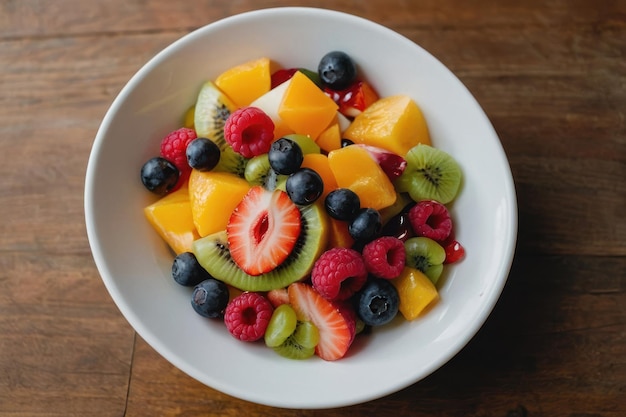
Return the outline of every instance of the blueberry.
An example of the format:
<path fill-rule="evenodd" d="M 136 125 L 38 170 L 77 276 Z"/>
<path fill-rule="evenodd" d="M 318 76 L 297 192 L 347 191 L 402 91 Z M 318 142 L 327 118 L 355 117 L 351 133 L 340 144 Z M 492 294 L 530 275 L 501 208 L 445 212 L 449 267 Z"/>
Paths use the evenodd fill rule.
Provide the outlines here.
<path fill-rule="evenodd" d="M 194 286 L 211 277 L 211 275 L 199 264 L 195 255 L 191 252 L 184 252 L 177 255 L 174 260 L 172 266 L 172 276 L 175 281 L 181 285 L 186 286 Z"/>
<path fill-rule="evenodd" d="M 199 314 L 208 318 L 221 318 L 229 300 L 229 292 L 226 284 L 213 278 L 209 278 L 195 286 L 191 298 L 191 303 L 194 310 Z"/>
<path fill-rule="evenodd" d="M 173 189 L 177 183 L 180 175 L 180 173 L 176 166 L 164 158 L 160 157 L 153 157 L 144 164 L 141 169 L 141 178 L 142 182 L 147 189 L 152 192 L 159 195 L 165 195 Z"/>
<path fill-rule="evenodd" d="M 292 201 L 298 205 L 309 205 L 316 201 L 322 193 L 324 185 L 322 179 L 318 173 L 309 168 L 301 168 L 289 176 L 286 182 L 286 191 Z"/>
<path fill-rule="evenodd" d="M 325 199 L 325 207 L 328 214 L 332 217 L 338 220 L 349 221 L 355 217 L 360 208 L 360 200 L 357 194 L 353 191 L 347 188 L 339 188 L 330 192 Z"/>
<path fill-rule="evenodd" d="M 357 73 L 356 64 L 348 54 L 340 51 L 332 51 L 323 56 L 318 65 L 318 73 L 323 83 L 332 89 L 337 90 L 342 90 L 347 88 L 356 81 Z"/>
<path fill-rule="evenodd" d="M 382 229 L 382 219 L 380 214 L 377 210 L 370 208 L 361 208 L 349 225 L 349 233 L 353 239 L 357 241 L 366 242 L 372 240 L 379 235 Z"/>
<path fill-rule="evenodd" d="M 352 145 L 355 143 L 351 140 L 346 138 L 342 138 L 341 141 L 341 146 L 342 148 L 348 146 Z"/>
<path fill-rule="evenodd" d="M 301 166 L 303 159 L 303 152 L 300 146 L 293 140 L 286 138 L 281 138 L 272 143 L 271 147 L 268 153 L 269 162 L 272 169 L 279 174 L 289 175 L 297 171 Z"/>
<path fill-rule="evenodd" d="M 358 293 L 357 304 L 357 316 L 367 325 L 374 326 L 378 326 L 386 324 L 393 320 L 398 313 L 399 305 L 399 296 L 397 290 L 388 280 L 376 278 L 368 281 Z"/>
<path fill-rule="evenodd" d="M 219 146 L 211 140 L 206 138 L 198 138 L 191 141 L 187 146 L 186 151 L 186 155 L 189 166 L 200 171 L 212 171 L 218 163 L 220 159 L 221 153 Z"/>

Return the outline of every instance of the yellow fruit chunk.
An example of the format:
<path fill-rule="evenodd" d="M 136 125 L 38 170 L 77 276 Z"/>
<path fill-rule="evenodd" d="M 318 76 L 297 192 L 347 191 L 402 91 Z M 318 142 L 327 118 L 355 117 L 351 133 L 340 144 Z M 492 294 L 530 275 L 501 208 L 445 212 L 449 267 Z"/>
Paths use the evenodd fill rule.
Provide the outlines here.
<path fill-rule="evenodd" d="M 193 221 L 200 236 L 203 237 L 226 229 L 229 218 L 234 209 L 251 187 L 248 182 L 232 173 L 211 171 L 207 172 L 192 170 L 189 180 L 189 197 Z"/>
<path fill-rule="evenodd" d="M 341 134 L 339 122 L 333 123 L 317 137 L 316 142 L 320 147 L 323 150 L 328 153 L 333 150 L 341 148 Z"/>
<path fill-rule="evenodd" d="M 361 147 L 355 146 L 348 146 L 332 151 L 327 155 L 330 167 L 334 174 L 338 188 L 348 188 L 355 192 L 360 198 L 361 207 L 368 207 L 380 210 L 393 204 L 396 199 L 396 192 L 392 183 L 376 161 L 374 161 L 367 151 Z"/>
<path fill-rule="evenodd" d="M 192 216 L 191 207 L 188 189 L 184 187 L 163 197 L 154 203 L 144 208 L 144 214 L 151 225 L 176 254 L 188 251 L 191 251 L 193 241 L 200 237 L 195 227 Z"/>
<path fill-rule="evenodd" d="M 286 90 L 279 108 L 278 113 L 280 117 L 290 129 L 297 133 L 308 135 L 315 140 L 322 131 L 326 129 L 333 120 L 336 115 L 338 107 L 336 103 L 321 90 L 317 85 L 301 72 L 297 71 L 294 75 Z"/>
<path fill-rule="evenodd" d="M 215 85 L 223 92 L 239 107 L 247 106 L 256 99 L 269 91 L 271 86 L 270 58 L 263 57 L 233 67 L 220 74 L 215 80 Z"/>
<path fill-rule="evenodd" d="M 431 145 L 428 128 L 422 112 L 413 99 L 405 95 L 396 95 L 383 98 L 375 102 L 358 115 L 344 133 L 344 137 L 356 143 L 362 143 L 383 148 L 402 156 L 406 154 L 410 149 L 420 143 Z"/>
<path fill-rule="evenodd" d="M 354 239 L 350 235 L 347 222 L 335 219 L 329 216 L 328 215 L 329 223 L 329 231 L 328 246 L 329 248 L 336 247 L 345 247 L 350 248 L 355 243 Z"/>
<path fill-rule="evenodd" d="M 426 308 L 435 303 L 440 298 L 437 289 L 429 278 L 419 270 L 409 267 L 405 267 L 399 277 L 391 280 L 391 282 L 397 289 L 400 301 L 399 310 L 406 320 L 413 320 L 419 316 Z"/>
<path fill-rule="evenodd" d="M 333 190 L 337 188 L 337 183 L 333 172 L 330 167 L 327 155 L 321 154 L 305 154 L 301 166 L 312 169 L 320 175 L 324 184 L 322 195 L 319 198 L 322 202 L 328 194 Z"/>

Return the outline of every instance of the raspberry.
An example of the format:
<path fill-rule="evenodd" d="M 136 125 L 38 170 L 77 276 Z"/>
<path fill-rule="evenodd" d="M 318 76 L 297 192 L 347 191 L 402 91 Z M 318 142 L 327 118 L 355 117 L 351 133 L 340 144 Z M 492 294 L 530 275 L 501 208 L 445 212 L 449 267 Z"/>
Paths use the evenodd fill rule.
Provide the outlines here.
<path fill-rule="evenodd" d="M 260 109 L 255 107 L 244 107 L 233 112 L 228 118 L 225 123 L 224 130 L 224 135 L 226 140 L 236 152 L 247 158 L 263 154 L 268 152 L 274 139 L 274 124 L 271 118 Z"/>
<path fill-rule="evenodd" d="M 267 299 L 258 293 L 252 292 L 244 292 L 232 300 L 227 306 L 224 313 L 224 322 L 229 332 L 236 338 L 243 341 L 256 341 L 263 337 L 273 312 L 273 307 Z"/>
<path fill-rule="evenodd" d="M 197 137 L 196 132 L 192 129 L 183 127 L 168 134 L 161 142 L 161 156 L 171 162 L 181 171 L 191 170 L 187 162 L 186 152 L 187 144 Z"/>
<path fill-rule="evenodd" d="M 452 221 L 446 207 L 442 204 L 433 200 L 421 201 L 411 208 L 408 214 L 410 222 L 414 231 L 417 236 L 422 236 L 427 237 L 438 242 L 442 242 L 448 238 L 452 230 Z"/>
<path fill-rule="evenodd" d="M 177 167 L 180 173 L 179 178 L 175 186 L 171 191 L 177 190 L 180 186 L 186 182 L 191 171 L 191 167 L 188 165 L 186 153 L 186 149 L 188 144 L 197 137 L 196 132 L 192 129 L 182 127 L 168 134 L 161 142 L 161 146 L 160 155 L 169 161 Z"/>
<path fill-rule="evenodd" d="M 368 272 L 380 278 L 391 279 L 398 277 L 402 271 L 405 265 L 406 255 L 404 244 L 400 239 L 390 236 L 383 236 L 367 244 L 363 249 L 363 254 L 364 262 Z"/>
<path fill-rule="evenodd" d="M 366 280 L 368 275 L 363 258 L 359 252 L 349 248 L 335 247 L 324 252 L 315 263 L 311 275 L 312 284 L 317 291 L 325 298 L 332 301 L 337 301 L 346 300 L 363 286 Z"/>

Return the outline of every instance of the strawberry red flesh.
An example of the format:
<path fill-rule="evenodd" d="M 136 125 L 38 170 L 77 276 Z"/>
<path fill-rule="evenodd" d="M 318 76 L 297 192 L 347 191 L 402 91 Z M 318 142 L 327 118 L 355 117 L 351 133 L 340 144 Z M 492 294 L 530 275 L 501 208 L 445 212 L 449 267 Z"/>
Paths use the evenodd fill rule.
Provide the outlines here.
<path fill-rule="evenodd" d="M 346 304 L 338 304 L 325 299 L 309 284 L 299 282 L 291 284 L 288 288 L 289 302 L 294 309 L 299 320 L 312 322 L 318 329 L 320 337 L 319 342 L 315 349 L 315 353 L 322 359 L 329 361 L 337 360 L 345 356 L 354 339 L 356 331 L 356 323 L 355 316 Z"/>
<path fill-rule="evenodd" d="M 254 276 L 269 272 L 277 267 L 289 256 L 300 234 L 301 226 L 300 211 L 285 192 L 279 190 L 271 192 L 259 186 L 254 186 L 246 195 L 232 213 L 227 226 L 228 243 L 233 261 L 243 270 L 247 273 Z"/>
<path fill-rule="evenodd" d="M 348 117 L 355 117 L 358 115 L 379 98 L 378 94 L 374 90 L 366 81 L 357 81 L 349 87 L 343 90 L 334 90 L 327 87 L 324 89 L 325 93 L 339 105 L 339 111 L 344 115 Z"/>

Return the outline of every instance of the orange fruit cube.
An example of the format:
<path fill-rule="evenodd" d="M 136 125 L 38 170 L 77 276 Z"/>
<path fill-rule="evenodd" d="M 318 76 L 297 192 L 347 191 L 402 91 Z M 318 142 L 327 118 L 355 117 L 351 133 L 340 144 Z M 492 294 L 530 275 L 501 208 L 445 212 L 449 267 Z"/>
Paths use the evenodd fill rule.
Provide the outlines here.
<path fill-rule="evenodd" d="M 400 301 L 399 310 L 406 320 L 413 320 L 419 316 L 430 306 L 437 302 L 439 295 L 437 290 L 433 283 L 425 274 L 418 270 L 410 267 L 405 267 L 399 277 L 389 281 L 397 288 Z"/>
<path fill-rule="evenodd" d="M 320 147 L 323 150 L 328 153 L 333 150 L 341 148 L 341 134 L 339 122 L 333 123 L 326 129 L 317 137 L 316 142 Z"/>
<path fill-rule="evenodd" d="M 301 72 L 299 71 L 294 74 L 286 90 L 279 108 L 278 113 L 281 118 L 291 130 L 299 134 L 305 134 L 315 139 L 326 129 L 336 116 L 338 105 L 319 88 L 314 82 Z"/>
<path fill-rule="evenodd" d="M 225 71 L 216 78 L 214 84 L 225 94 L 239 107 L 247 106 L 256 99 L 269 91 L 271 86 L 271 80 L 270 59 L 266 57 L 257 59 L 240 64 Z"/>
<path fill-rule="evenodd" d="M 387 176 L 374 159 L 369 154 L 366 150 L 361 147 L 355 146 L 348 146 L 332 151 L 328 154 L 329 164 L 339 188 L 348 188 L 355 192 L 359 197 L 361 202 L 361 207 L 367 207 L 380 210 L 391 205 L 395 202 L 397 195 L 393 185 Z"/>
<path fill-rule="evenodd" d="M 144 208 L 144 214 L 151 225 L 155 230 L 176 254 L 188 251 L 191 251 L 193 241 L 200 237 L 195 227 L 192 216 L 191 207 L 188 189 L 184 187 L 165 196 Z"/>
<path fill-rule="evenodd" d="M 329 235 L 328 246 L 329 248 L 336 247 L 343 247 L 350 248 L 355 242 L 349 232 L 349 227 L 348 222 L 338 220 L 328 216 L 329 222 Z"/>
<path fill-rule="evenodd" d="M 356 117 L 344 133 L 344 137 L 356 143 L 362 143 L 382 148 L 403 156 L 413 147 L 420 143 L 430 145 L 431 141 L 426 121 L 421 110 L 412 98 L 406 95 L 396 95 L 380 99 L 371 105 Z"/>
<path fill-rule="evenodd" d="M 200 236 L 202 237 L 225 230 L 232 212 L 243 198 L 250 188 L 250 184 L 245 180 L 232 173 L 211 171 L 203 172 L 193 169 L 189 178 L 189 197 L 193 221 Z"/>

